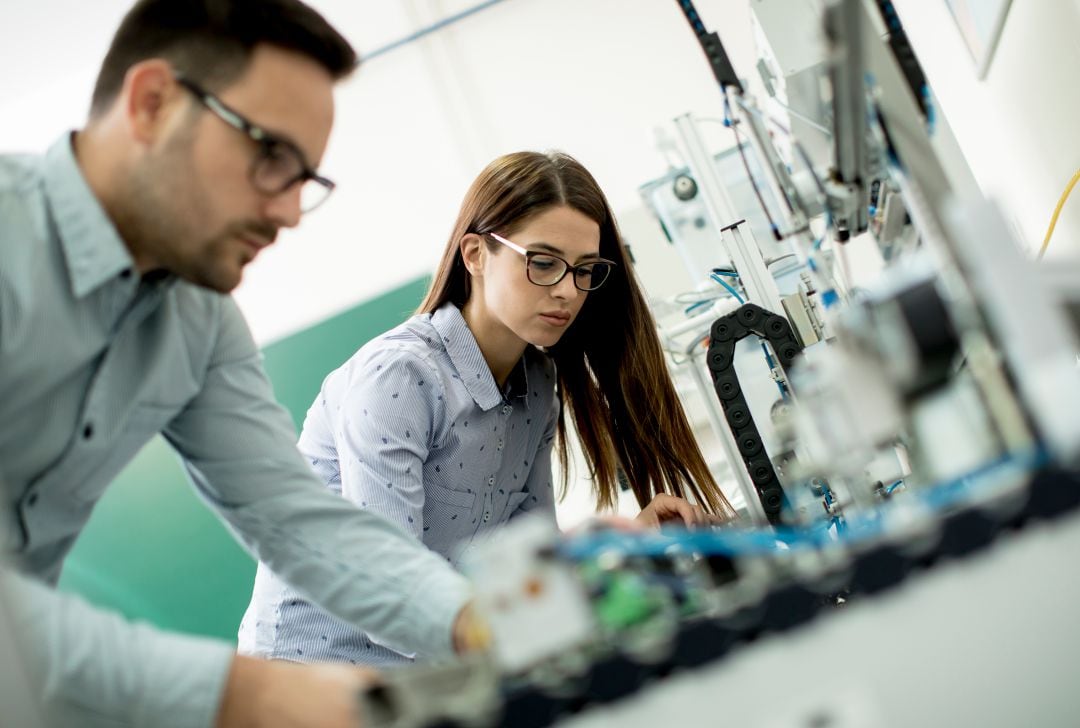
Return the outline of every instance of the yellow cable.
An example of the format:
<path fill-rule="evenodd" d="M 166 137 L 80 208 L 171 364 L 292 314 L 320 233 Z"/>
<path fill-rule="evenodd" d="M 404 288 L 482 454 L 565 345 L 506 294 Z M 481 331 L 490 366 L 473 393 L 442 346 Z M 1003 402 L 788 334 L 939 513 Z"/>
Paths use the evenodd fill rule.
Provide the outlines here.
<path fill-rule="evenodd" d="M 1073 188 L 1080 179 L 1080 169 L 1078 169 L 1064 190 L 1058 202 L 1051 219 L 1045 238 L 1036 258 L 1041 259 L 1048 247 L 1060 213 L 1067 199 Z"/>

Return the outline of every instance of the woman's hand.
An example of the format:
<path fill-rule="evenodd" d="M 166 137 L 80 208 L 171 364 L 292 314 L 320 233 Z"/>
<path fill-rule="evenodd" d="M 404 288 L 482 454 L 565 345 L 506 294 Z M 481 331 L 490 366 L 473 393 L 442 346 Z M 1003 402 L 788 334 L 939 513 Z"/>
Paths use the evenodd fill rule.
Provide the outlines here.
<path fill-rule="evenodd" d="M 709 525 L 720 525 L 725 523 L 724 519 L 710 514 L 700 507 L 681 498 L 660 492 L 639 514 L 635 520 L 645 527 L 658 528 L 662 525 L 674 522 L 680 522 L 687 527 L 699 527 Z"/>

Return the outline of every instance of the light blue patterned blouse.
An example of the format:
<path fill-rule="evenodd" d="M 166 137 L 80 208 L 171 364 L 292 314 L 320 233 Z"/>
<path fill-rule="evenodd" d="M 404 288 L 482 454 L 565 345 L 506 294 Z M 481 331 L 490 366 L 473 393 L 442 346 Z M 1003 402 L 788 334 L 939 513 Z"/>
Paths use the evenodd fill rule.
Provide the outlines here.
<path fill-rule="evenodd" d="M 547 355 L 530 346 L 501 392 L 458 308 L 448 303 L 433 314 L 418 315 L 367 344 L 327 378 L 307 415 L 298 446 L 328 487 L 360 506 L 396 522 L 456 566 L 462 554 L 495 527 L 525 512 L 540 510 L 555 519 L 550 457 L 558 413 L 554 367 Z M 377 644 L 372 638 L 310 603 L 260 563 L 252 600 L 239 631 L 240 652 L 296 661 L 334 661 L 383 666 L 411 661 L 411 657 Z"/>

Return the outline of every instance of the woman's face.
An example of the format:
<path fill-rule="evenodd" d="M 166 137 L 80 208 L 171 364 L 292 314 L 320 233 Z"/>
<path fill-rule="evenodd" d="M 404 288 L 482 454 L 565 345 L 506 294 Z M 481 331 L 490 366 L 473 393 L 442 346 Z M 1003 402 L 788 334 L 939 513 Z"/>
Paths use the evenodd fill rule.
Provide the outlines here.
<path fill-rule="evenodd" d="M 479 287 L 488 322 L 503 327 L 519 339 L 530 344 L 547 347 L 554 345 L 574 322 L 589 294 L 575 287 L 573 273 L 569 272 L 554 286 L 542 286 L 531 282 L 527 275 L 525 256 L 504 244 L 496 243 L 496 248 L 481 244 L 483 260 L 482 273 L 473 279 L 474 291 Z M 597 223 L 579 211 L 566 206 L 557 206 L 544 211 L 519 228 L 510 232 L 497 231 L 511 242 L 527 250 L 558 256 L 574 266 L 600 259 L 600 229 Z"/>

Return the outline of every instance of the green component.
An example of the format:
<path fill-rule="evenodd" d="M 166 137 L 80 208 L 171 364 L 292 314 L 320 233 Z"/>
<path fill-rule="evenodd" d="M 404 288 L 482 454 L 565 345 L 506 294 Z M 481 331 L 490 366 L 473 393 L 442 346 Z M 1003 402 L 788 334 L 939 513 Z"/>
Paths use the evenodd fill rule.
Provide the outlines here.
<path fill-rule="evenodd" d="M 238 624 L 250 598 L 255 563 L 198 498 L 171 449 L 159 437 L 150 442 L 109 488 L 67 559 L 60 583 L 61 589 L 79 594 L 96 604 L 167 629 L 235 640 Z M 299 427 L 324 378 L 368 340 L 410 317 L 426 291 L 430 279 L 420 278 L 265 348 L 265 364 L 276 394 Z"/>
<path fill-rule="evenodd" d="M 635 575 L 628 573 L 613 573 L 610 578 L 602 595 L 595 602 L 595 608 L 599 621 L 605 626 L 613 630 L 620 630 L 640 623 L 648 619 L 662 607 L 655 591 Z"/>

